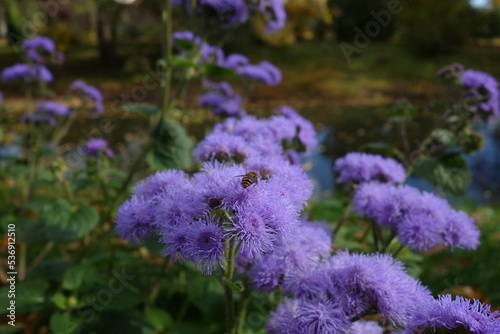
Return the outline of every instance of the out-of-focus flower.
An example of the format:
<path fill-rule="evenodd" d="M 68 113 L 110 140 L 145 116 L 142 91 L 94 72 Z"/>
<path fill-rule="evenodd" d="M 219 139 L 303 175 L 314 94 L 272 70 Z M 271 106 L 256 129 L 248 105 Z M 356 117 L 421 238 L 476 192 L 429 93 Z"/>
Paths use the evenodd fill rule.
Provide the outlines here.
<path fill-rule="evenodd" d="M 467 96 L 472 100 L 469 106 L 472 111 L 480 110 L 481 111 L 493 114 L 495 116 L 500 116 L 500 93 L 497 80 L 489 74 L 482 72 L 468 69 L 462 72 L 461 79 L 463 84 L 467 90 Z"/>
<path fill-rule="evenodd" d="M 352 323 L 351 330 L 352 330 L 352 334 L 383 334 L 384 330 L 376 321 L 364 321 L 360 320 Z"/>
<path fill-rule="evenodd" d="M 48 37 L 44 36 L 36 36 L 26 40 L 22 43 L 22 47 L 25 51 L 28 58 L 36 63 L 42 63 L 46 55 L 53 57 L 57 62 L 62 63 L 64 55 L 60 52 L 56 52 L 56 46 L 53 40 Z"/>
<path fill-rule="evenodd" d="M 393 182 L 400 183 L 404 181 L 406 177 L 404 168 L 400 163 L 393 159 L 389 158 L 385 158 L 381 156 L 359 152 L 352 152 L 341 158 L 335 162 L 334 170 L 338 172 L 339 176 L 337 182 L 341 183 L 358 182 L 377 180 L 387 182 Z"/>
<path fill-rule="evenodd" d="M 463 70 L 465 69 L 463 65 L 457 62 L 452 63 L 452 64 L 445 66 L 437 71 L 436 74 L 437 76 L 442 78 L 446 80 L 452 80 L 459 79 L 462 74 Z"/>
<path fill-rule="evenodd" d="M 107 141 L 101 138 L 95 138 L 87 141 L 85 145 L 82 149 L 85 154 L 89 156 L 91 156 L 98 157 L 101 152 L 105 154 L 108 158 L 112 158 L 114 156 L 113 152 L 108 146 L 108 145 Z"/>
<path fill-rule="evenodd" d="M 257 6 L 258 10 L 262 12 L 265 16 L 267 20 L 266 32 L 271 33 L 281 29 L 285 26 L 286 21 L 287 17 L 283 1 L 281 0 L 260 0 Z"/>
<path fill-rule="evenodd" d="M 26 83 L 37 81 L 48 83 L 47 82 L 52 82 L 53 78 L 52 73 L 43 65 L 34 65 L 19 63 L 6 68 L 2 72 L 2 79 L 7 82 L 24 81 L 22 82 Z"/>
<path fill-rule="evenodd" d="M 70 85 L 70 89 L 80 93 L 80 97 L 85 101 L 91 101 L 95 110 L 97 114 L 101 114 L 104 112 L 103 99 L 101 92 L 95 87 L 87 84 L 81 80 L 76 80 Z"/>
<path fill-rule="evenodd" d="M 278 85 L 282 80 L 282 75 L 280 70 L 274 65 L 267 61 L 263 61 L 256 65 L 247 65 L 239 67 L 237 72 L 242 75 L 266 83 L 267 85 L 274 86 Z"/>
<path fill-rule="evenodd" d="M 66 105 L 62 103 L 54 101 L 46 101 L 42 102 L 37 103 L 37 109 L 36 107 L 37 112 L 50 114 L 56 116 L 68 116 L 71 112 L 70 108 Z"/>
<path fill-rule="evenodd" d="M 242 109 L 242 98 L 232 90 L 231 86 L 226 82 L 217 83 L 208 81 L 204 84 L 210 91 L 201 96 L 198 102 L 200 106 L 205 106 L 210 107 L 213 113 L 218 115 L 231 116 L 240 115 L 244 113 L 244 109 Z"/>

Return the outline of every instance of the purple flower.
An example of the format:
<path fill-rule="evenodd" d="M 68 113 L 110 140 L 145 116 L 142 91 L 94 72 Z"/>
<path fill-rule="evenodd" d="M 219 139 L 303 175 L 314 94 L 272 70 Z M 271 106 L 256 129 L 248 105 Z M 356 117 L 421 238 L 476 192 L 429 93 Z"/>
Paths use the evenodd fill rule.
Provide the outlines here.
<path fill-rule="evenodd" d="M 46 101 L 42 102 L 37 103 L 37 112 L 49 114 L 56 116 L 68 116 L 71 112 L 70 108 L 64 104 L 59 102 L 53 101 Z"/>
<path fill-rule="evenodd" d="M 178 31 L 173 33 L 172 36 L 172 43 L 175 44 L 177 40 L 181 40 L 193 43 L 194 46 L 199 46 L 201 43 L 201 39 L 200 37 L 195 35 L 192 31 L 187 30 L 185 31 Z"/>
<path fill-rule="evenodd" d="M 101 92 L 95 87 L 87 84 L 81 80 L 75 80 L 70 86 L 71 90 L 79 92 L 81 97 L 83 101 L 91 101 L 94 105 L 95 110 L 97 114 L 101 114 L 104 112 L 103 99 Z"/>
<path fill-rule="evenodd" d="M 379 155 L 375 155 L 359 152 L 352 152 L 341 158 L 335 162 L 334 170 L 340 173 L 337 182 L 341 183 L 358 182 L 373 180 L 378 180 L 386 182 L 390 181 L 391 182 L 402 183 L 405 179 L 405 170 L 403 166 L 395 160 L 390 158 L 385 158 Z"/>
<path fill-rule="evenodd" d="M 43 55 L 47 54 L 54 57 L 58 62 L 62 62 L 63 58 L 63 54 L 56 51 L 56 47 L 54 41 L 48 37 L 42 36 L 36 36 L 26 40 L 22 43 L 22 47 L 25 51 L 28 58 L 34 62 L 39 63 L 43 62 Z"/>
<path fill-rule="evenodd" d="M 352 334 L 383 334 L 384 330 L 376 321 L 362 321 L 361 320 L 353 322 L 351 328 Z"/>
<path fill-rule="evenodd" d="M 154 229 L 155 211 L 155 205 L 151 200 L 141 196 L 134 196 L 122 204 L 118 210 L 116 221 L 116 226 L 117 234 L 122 238 L 132 242 L 137 242 L 138 240 L 142 240 L 152 235 Z"/>
<path fill-rule="evenodd" d="M 239 68 L 249 64 L 249 59 L 245 56 L 241 54 L 231 54 L 227 56 L 227 57 L 224 61 L 223 66 L 227 68 L 235 70 L 239 69 Z"/>
<path fill-rule="evenodd" d="M 300 315 L 300 305 L 299 300 L 295 299 L 291 299 L 287 298 L 281 303 L 280 303 L 275 311 L 271 313 L 267 326 L 266 326 L 268 333 L 273 334 L 300 334 L 303 333 L 299 331 L 297 320 Z"/>
<path fill-rule="evenodd" d="M 2 79 L 7 82 L 22 81 L 26 83 L 37 81 L 43 82 L 47 83 L 52 81 L 53 77 L 50 71 L 43 65 L 36 65 L 22 64 L 21 63 L 5 68 L 2 72 Z"/>
<path fill-rule="evenodd" d="M 241 137 L 226 133 L 212 133 L 196 146 L 193 151 L 193 156 L 199 161 L 214 159 L 223 160 L 233 159 L 238 162 L 241 162 L 251 155 L 255 154 L 255 150 Z"/>
<path fill-rule="evenodd" d="M 154 174 L 150 176 L 146 179 L 137 184 L 134 188 L 134 195 L 139 196 L 150 197 L 154 197 L 171 189 L 180 188 L 184 188 L 189 186 L 188 176 L 185 172 L 177 170 L 167 170 L 163 171 L 158 171 Z"/>
<path fill-rule="evenodd" d="M 23 123 L 27 123 L 32 122 L 35 124 L 46 124 L 50 126 L 51 127 L 55 127 L 57 122 L 55 118 L 48 114 L 40 113 L 28 114 L 30 113 L 24 113 L 21 117 L 21 122 Z"/>
<path fill-rule="evenodd" d="M 498 89 L 498 83 L 496 79 L 487 73 L 468 69 L 462 72 L 461 79 L 463 84 L 467 90 L 467 96 L 473 100 L 472 111 L 474 111 L 478 109 L 485 112 L 491 113 L 496 116 L 500 116 L 500 93 Z"/>
<path fill-rule="evenodd" d="M 109 147 L 108 149 L 108 144 L 106 140 L 99 138 L 95 138 L 87 141 L 85 145 L 82 149 L 85 154 L 89 156 L 93 156 L 95 157 L 99 156 L 101 152 L 105 154 L 108 158 L 112 158 L 114 156 L 113 152 Z"/>
<path fill-rule="evenodd" d="M 224 54 L 223 50 L 215 46 L 213 46 L 207 43 L 202 43 L 200 50 L 200 55 L 198 63 L 200 65 L 211 63 L 221 66 L 223 64 L 224 58 Z"/>
<path fill-rule="evenodd" d="M 0 92 L 0 105 L 2 105 L 4 100 L 4 96 L 2 92 Z"/>
<path fill-rule="evenodd" d="M 238 24 L 245 23 L 248 19 L 248 8 L 244 1 L 245 0 L 201 0 L 200 5 L 206 10 L 215 12 L 215 19 L 212 21 L 215 23 L 221 23 L 222 27 L 228 28 Z"/>
<path fill-rule="evenodd" d="M 287 15 L 285 10 L 283 0 L 260 0 L 258 6 L 258 10 L 262 12 L 268 18 L 268 22 L 266 26 L 266 32 L 271 33 L 281 29 L 285 26 Z"/>
<path fill-rule="evenodd" d="M 278 107 L 278 111 L 291 122 L 296 130 L 296 136 L 300 142 L 301 148 L 296 151 L 304 151 L 308 153 L 312 151 L 317 145 L 316 134 L 313 124 L 308 120 L 301 116 L 297 111 L 292 108 L 288 106 L 283 106 L 279 108 Z"/>
<path fill-rule="evenodd" d="M 446 216 L 446 224 L 444 236 L 445 245 L 452 247 L 456 247 L 464 249 L 476 249 L 479 244 L 480 231 L 476 225 L 474 220 L 462 211 L 454 211 Z"/>
<path fill-rule="evenodd" d="M 500 333 L 500 313 L 496 311 L 492 312 L 489 305 L 484 304 L 477 300 L 471 300 L 458 296 L 453 299 L 451 295 L 443 295 L 436 299 L 424 300 L 415 310 L 410 323 L 408 327 L 399 333 L 404 334 L 415 334 L 427 332 L 426 330 L 435 332 L 438 329 L 444 329 L 461 331 L 469 333 L 480 334 L 493 334 Z"/>
<path fill-rule="evenodd" d="M 241 106 L 242 104 L 242 99 L 239 95 L 235 94 L 230 85 L 226 82 L 217 83 L 208 81 L 204 85 L 211 90 L 201 96 L 198 102 L 200 106 L 207 106 L 212 108 L 212 113 L 227 116 L 235 116 L 245 113 Z"/>
<path fill-rule="evenodd" d="M 195 222 L 190 234 L 187 237 L 184 253 L 189 254 L 191 262 L 201 267 L 202 273 L 210 275 L 216 268 L 220 267 L 224 268 L 222 262 L 224 259 L 225 244 L 223 231 L 217 223 L 212 222 L 208 219 L 203 219 Z"/>
<path fill-rule="evenodd" d="M 269 62 L 265 61 L 261 61 L 258 65 L 248 65 L 242 66 L 237 69 L 237 72 L 242 75 L 253 79 L 261 81 L 265 83 L 270 86 L 274 86 L 279 84 L 282 80 L 282 75 L 280 70 L 275 66 Z"/>

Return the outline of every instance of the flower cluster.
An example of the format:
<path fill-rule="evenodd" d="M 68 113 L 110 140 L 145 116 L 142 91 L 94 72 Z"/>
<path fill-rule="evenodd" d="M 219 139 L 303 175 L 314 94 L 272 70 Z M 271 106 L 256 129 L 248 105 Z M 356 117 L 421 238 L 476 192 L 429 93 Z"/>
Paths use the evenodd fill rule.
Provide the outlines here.
<path fill-rule="evenodd" d="M 193 155 L 200 161 L 213 159 L 224 160 L 231 160 L 239 162 L 249 159 L 256 161 L 261 157 L 269 157 L 286 156 L 295 163 L 299 163 L 296 158 L 298 153 L 309 153 L 316 145 L 315 131 L 313 125 L 290 107 L 285 106 L 278 109 L 279 114 L 267 119 L 259 119 L 251 115 L 244 116 L 240 119 L 230 118 L 216 125 L 213 130 L 194 150 Z M 267 174 L 264 169 L 262 175 Z"/>
<path fill-rule="evenodd" d="M 45 83 L 53 81 L 53 75 L 43 63 L 50 58 L 55 59 L 57 63 L 62 63 L 63 55 L 61 52 L 56 51 L 56 47 L 54 41 L 47 37 L 43 36 L 36 36 L 26 40 L 22 44 L 22 49 L 24 50 L 27 63 L 18 63 L 4 69 L 3 70 L 1 75 L 3 80 L 9 83 L 19 81 L 24 83 L 41 82 Z"/>
<path fill-rule="evenodd" d="M 267 23 L 266 32 L 270 33 L 283 28 L 286 21 L 286 12 L 284 8 L 283 0 L 259 0 L 255 1 L 241 0 L 200 0 L 195 12 L 204 16 L 208 16 L 213 24 L 219 24 L 225 28 L 229 28 L 247 21 L 252 12 L 260 12 L 265 16 Z M 192 15 L 192 0 L 174 0 L 173 5 L 185 8 L 188 14 Z"/>
<path fill-rule="evenodd" d="M 84 106 L 89 107 L 85 105 L 86 102 L 91 102 L 93 111 L 98 114 L 102 114 L 104 111 L 103 101 L 103 97 L 100 91 L 95 87 L 87 84 L 81 80 L 76 80 L 70 85 L 70 89 L 78 93 L 81 98 L 84 101 Z"/>
<path fill-rule="evenodd" d="M 60 102 L 52 101 L 44 101 L 38 103 L 35 112 L 32 114 L 26 113 L 21 117 L 21 121 L 24 122 L 32 121 L 36 124 L 47 124 L 53 128 L 57 123 L 57 119 L 71 115 L 71 109 L 66 105 Z"/>
<path fill-rule="evenodd" d="M 284 278 L 284 288 L 286 293 L 293 293 L 293 298 L 287 299 L 271 314 L 268 326 L 269 333 L 332 333 L 345 334 L 359 331 L 365 326 L 375 333 L 382 331 L 373 323 L 351 322 L 372 311 L 379 313 L 392 324 L 409 324 L 418 306 L 431 298 L 429 290 L 407 274 L 401 263 L 386 255 L 349 254 L 348 252 L 340 252 L 322 261 L 316 263 L 316 267 L 309 266 L 306 270 L 300 269 L 290 273 Z"/>
<path fill-rule="evenodd" d="M 472 218 L 462 211 L 457 211 L 452 208 L 447 201 L 431 193 L 421 192 L 417 189 L 406 185 L 396 185 L 388 183 L 369 182 L 361 184 L 356 190 L 353 200 L 353 208 L 357 213 L 365 215 L 374 220 L 383 227 L 396 231 L 398 238 L 402 244 L 416 251 L 425 251 L 442 244 L 453 247 L 468 249 L 475 249 L 479 243 L 479 231 Z"/>
<path fill-rule="evenodd" d="M 101 138 L 95 138 L 87 141 L 85 145 L 82 149 L 83 152 L 88 156 L 97 157 L 102 153 L 103 153 L 109 158 L 113 157 L 114 156 L 113 152 L 108 146 L 108 145 L 107 141 Z"/>
<path fill-rule="evenodd" d="M 489 305 L 484 304 L 477 300 L 471 300 L 461 297 L 456 297 L 454 300 L 451 295 L 444 295 L 436 299 L 425 300 L 415 311 L 409 326 L 400 333 L 403 334 L 414 334 L 423 333 L 427 330 L 445 329 L 450 330 L 454 330 L 458 333 L 491 334 L 496 333 L 500 333 L 500 312 L 496 311 L 492 312 Z"/>
<path fill-rule="evenodd" d="M 386 182 L 394 182 L 399 183 L 404 182 L 406 177 L 404 167 L 394 159 L 381 157 L 383 156 L 357 152 L 352 152 L 341 158 L 336 161 L 333 169 L 338 172 L 339 176 L 337 182 L 341 183 L 360 182 L 375 180 Z"/>
<path fill-rule="evenodd" d="M 242 106 L 242 98 L 234 92 L 230 85 L 226 82 L 214 83 L 216 82 L 206 81 L 204 86 L 210 90 L 199 98 L 199 105 L 201 106 L 210 107 L 213 113 L 217 115 L 232 116 L 236 116 L 243 115 L 245 112 Z"/>
<path fill-rule="evenodd" d="M 489 74 L 479 71 L 469 69 L 462 72 L 461 77 L 462 84 L 467 90 L 466 96 L 474 101 L 470 106 L 471 110 L 474 111 L 478 110 L 498 116 L 500 116 L 500 93 L 496 79 Z"/>

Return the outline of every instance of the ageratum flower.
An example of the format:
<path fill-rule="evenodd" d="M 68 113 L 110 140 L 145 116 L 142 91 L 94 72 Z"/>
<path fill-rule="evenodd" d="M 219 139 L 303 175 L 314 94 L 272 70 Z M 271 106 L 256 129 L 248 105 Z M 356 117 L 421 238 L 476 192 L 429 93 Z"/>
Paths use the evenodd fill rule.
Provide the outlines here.
<path fill-rule="evenodd" d="M 242 66 L 236 70 L 241 75 L 263 82 L 270 86 L 275 86 L 279 84 L 282 80 L 282 75 L 280 70 L 274 65 L 267 61 L 262 61 L 257 65 L 248 65 Z"/>
<path fill-rule="evenodd" d="M 190 182 L 186 173 L 182 171 L 178 170 L 167 170 L 163 171 L 158 171 L 154 174 L 150 176 L 146 179 L 137 184 L 133 189 L 133 194 L 136 196 L 141 196 L 148 197 L 152 198 L 171 189 L 188 187 Z"/>
<path fill-rule="evenodd" d="M 114 155 L 113 151 L 108 147 L 108 145 L 107 141 L 101 138 L 95 138 L 87 141 L 85 145 L 82 149 L 82 150 L 86 155 L 96 157 L 103 153 L 109 158 L 112 158 Z"/>
<path fill-rule="evenodd" d="M 17 81 L 22 81 L 26 83 L 37 81 L 46 83 L 52 81 L 53 79 L 52 73 L 43 65 L 36 65 L 24 64 L 20 63 L 6 68 L 2 71 L 2 79 L 9 83 Z"/>
<path fill-rule="evenodd" d="M 304 222 L 300 228 L 297 240 L 289 245 L 281 245 L 275 248 L 273 252 L 257 260 L 250 273 L 250 278 L 254 288 L 264 291 L 270 291 L 280 286 L 284 277 L 289 273 L 295 271 L 304 270 L 324 257 L 329 257 L 331 249 L 332 239 L 331 231 L 323 224 L 316 222 L 312 223 L 308 222 Z"/>
<path fill-rule="evenodd" d="M 48 114 L 40 113 L 35 113 L 31 114 L 27 113 L 24 113 L 21 117 L 21 122 L 23 123 L 27 123 L 32 122 L 35 124 L 45 124 L 50 126 L 51 127 L 55 127 L 57 122 L 55 118 Z"/>
<path fill-rule="evenodd" d="M 242 115 L 245 111 L 242 107 L 242 98 L 232 90 L 231 86 L 226 82 L 217 83 L 208 81 L 204 84 L 210 91 L 202 95 L 199 99 L 198 104 L 201 106 L 210 107 L 213 113 L 217 115 L 230 116 Z"/>
<path fill-rule="evenodd" d="M 353 210 L 359 214 L 365 215 L 378 223 L 383 227 L 393 229 L 397 234 L 398 238 L 402 244 L 416 251 L 425 251 L 442 244 L 452 247 L 468 249 L 475 249 L 479 243 L 479 230 L 472 219 L 462 211 L 455 211 L 446 200 L 430 193 L 422 192 L 415 188 L 405 185 L 395 185 L 387 183 L 367 182 L 358 186 L 353 197 Z"/>
<path fill-rule="evenodd" d="M 484 304 L 477 300 L 471 300 L 458 296 L 453 299 L 451 295 L 443 295 L 436 299 L 424 300 L 416 309 L 409 325 L 399 333 L 404 334 L 434 333 L 439 329 L 443 334 L 447 332 L 453 333 L 495 334 L 500 333 L 500 313 L 496 311 L 492 312 L 489 305 Z"/>
<path fill-rule="evenodd" d="M 453 79 L 453 80 L 458 79 L 459 79 L 462 74 L 464 70 L 464 66 L 457 62 L 452 63 L 452 64 L 445 66 L 437 71 L 436 74 L 437 76 L 442 78 L 446 80 Z"/>
<path fill-rule="evenodd" d="M 240 162 L 253 155 L 258 153 L 241 137 L 227 133 L 216 133 L 218 132 L 210 134 L 194 148 L 193 155 L 197 161 L 201 161 L 215 159 L 222 161 L 232 159 L 237 162 Z"/>
<path fill-rule="evenodd" d="M 489 74 L 482 72 L 468 69 L 462 72 L 461 77 L 462 83 L 467 90 L 467 96 L 473 100 L 470 107 L 472 111 L 478 110 L 492 114 L 496 116 L 500 116 L 500 94 L 497 80 Z"/>
<path fill-rule="evenodd" d="M 384 330 L 376 321 L 364 321 L 360 320 L 352 323 L 351 329 L 352 333 L 350 334 L 383 334 Z"/>
<path fill-rule="evenodd" d="M 296 135 L 302 147 L 300 151 L 304 151 L 307 153 L 311 152 L 317 145 L 316 132 L 312 123 L 308 120 L 303 117 L 294 109 L 288 106 L 283 106 L 279 108 L 278 107 L 278 111 L 291 122 L 296 130 Z"/>
<path fill-rule="evenodd" d="M 45 54 L 54 57 L 60 64 L 63 60 L 64 55 L 60 52 L 56 52 L 56 46 L 53 40 L 48 37 L 42 36 L 35 36 L 24 41 L 21 46 L 26 51 L 26 56 L 31 60 L 37 63 L 43 62 Z"/>
<path fill-rule="evenodd" d="M 155 205 L 151 199 L 141 196 L 133 196 L 132 198 L 124 202 L 119 208 L 116 219 L 116 228 L 118 236 L 130 242 L 136 242 L 140 240 L 143 240 L 152 235 L 154 229 L 155 215 Z"/>
<path fill-rule="evenodd" d="M 0 92 L 0 105 L 2 105 L 4 100 L 4 96 L 2 92 Z"/>
<path fill-rule="evenodd" d="M 283 28 L 286 22 L 287 16 L 284 6 L 283 0 L 260 0 L 257 6 L 258 10 L 264 14 L 267 18 L 266 33 L 272 33 Z"/>
<path fill-rule="evenodd" d="M 389 158 L 385 158 L 381 156 L 359 152 L 352 152 L 341 158 L 336 161 L 333 169 L 339 173 L 339 177 L 337 182 L 341 183 L 358 182 L 373 180 L 378 180 L 386 182 L 392 182 L 401 183 L 406 179 L 404 167 L 394 159 Z"/>
<path fill-rule="evenodd" d="M 49 115 L 60 116 L 67 116 L 71 113 L 71 109 L 66 105 L 62 103 L 54 101 L 42 101 L 44 102 L 39 102 L 37 105 L 36 111 L 40 113 L 51 114 Z"/>
<path fill-rule="evenodd" d="M 226 57 L 226 58 L 223 63 L 223 66 L 230 69 L 236 70 L 250 63 L 248 58 L 245 56 L 241 54 L 231 54 Z"/>
<path fill-rule="evenodd" d="M 91 101 L 95 110 L 97 114 L 101 114 L 104 112 L 103 99 L 101 92 L 95 87 L 87 84 L 81 80 L 76 80 L 70 85 L 70 89 L 79 93 L 83 101 Z"/>

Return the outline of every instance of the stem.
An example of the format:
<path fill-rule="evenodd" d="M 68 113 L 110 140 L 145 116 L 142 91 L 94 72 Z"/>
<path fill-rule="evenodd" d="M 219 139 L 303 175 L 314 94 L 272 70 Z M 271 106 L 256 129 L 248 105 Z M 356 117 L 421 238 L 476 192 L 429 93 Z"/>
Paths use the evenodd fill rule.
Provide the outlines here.
<path fill-rule="evenodd" d="M 44 248 L 35 258 L 28 267 L 26 271 L 28 272 L 39 264 L 45 257 L 55 244 L 53 241 L 49 241 Z"/>
<path fill-rule="evenodd" d="M 396 251 L 397 252 L 395 252 L 392 254 L 395 259 L 399 254 L 405 247 L 404 245 L 400 245 Z"/>
<path fill-rule="evenodd" d="M 163 82 L 163 96 L 162 103 L 161 118 L 165 118 L 169 109 L 169 99 L 171 84 L 172 66 L 171 68 L 172 48 L 171 40 L 172 30 L 172 5 L 171 0 L 164 0 L 163 20 L 165 28 L 164 43 L 164 58 L 166 61 L 165 78 Z"/>
<path fill-rule="evenodd" d="M 336 235 L 345 221 L 348 215 L 352 208 L 353 204 L 352 202 L 348 205 L 347 205 L 343 212 L 341 216 L 337 221 L 337 223 L 333 233 L 334 233 L 334 237 Z"/>
<path fill-rule="evenodd" d="M 226 309 L 226 315 L 227 333 L 230 334 L 236 334 L 237 330 L 235 320 L 235 314 L 233 296 L 233 292 L 232 288 L 228 285 L 224 283 L 223 283 L 225 295 Z"/>
<path fill-rule="evenodd" d="M 408 139 L 406 127 L 406 123 L 403 121 L 401 122 L 399 122 L 400 128 L 400 134 L 403 146 L 404 154 L 407 160 L 409 157 L 411 153 L 409 144 Z"/>
<path fill-rule="evenodd" d="M 20 253 L 19 270 L 18 275 L 19 273 L 19 280 L 24 280 L 26 273 L 26 266 L 27 248 L 27 244 L 25 243 L 20 243 Z"/>
<path fill-rule="evenodd" d="M 64 138 L 76 118 L 76 113 L 74 110 L 66 120 L 62 127 L 61 128 L 54 136 L 51 142 L 53 146 L 54 146 L 58 145 L 60 141 Z"/>
<path fill-rule="evenodd" d="M 377 224 L 373 221 L 371 221 L 372 227 L 373 236 L 374 242 L 375 251 L 378 252 L 379 250 L 379 241 L 378 228 Z"/>
<path fill-rule="evenodd" d="M 388 249 L 391 244 L 395 238 L 396 236 L 396 232 L 393 230 L 391 230 L 390 234 L 384 245 L 382 249 L 382 253 L 385 253 Z"/>
<path fill-rule="evenodd" d="M 246 317 L 247 310 L 250 297 L 251 293 L 248 282 L 248 278 L 245 278 L 244 283 L 244 290 L 242 291 L 239 310 L 239 313 L 237 321 L 237 333 L 242 333 L 243 328 Z"/>

